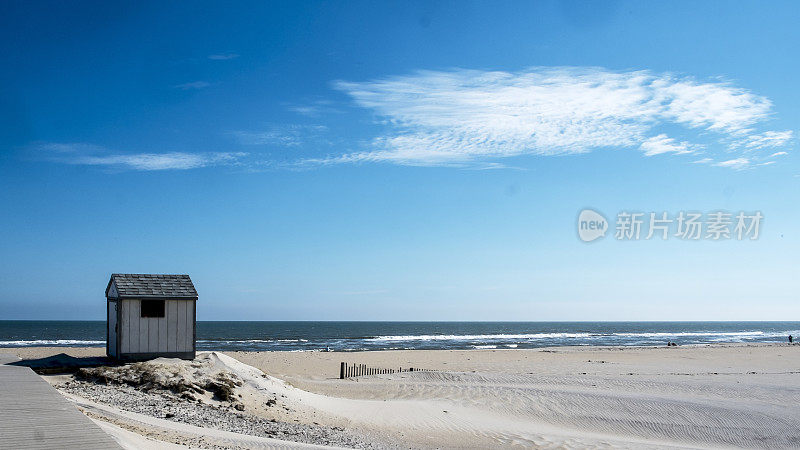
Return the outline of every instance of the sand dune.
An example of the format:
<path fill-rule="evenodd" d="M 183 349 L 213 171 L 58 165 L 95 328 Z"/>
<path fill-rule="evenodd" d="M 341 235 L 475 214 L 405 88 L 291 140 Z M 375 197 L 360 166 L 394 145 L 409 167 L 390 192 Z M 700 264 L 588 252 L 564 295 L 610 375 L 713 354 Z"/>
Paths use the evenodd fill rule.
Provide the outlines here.
<path fill-rule="evenodd" d="M 352 355 L 308 354 L 294 359 L 278 354 L 231 354 L 236 358 L 281 374 L 305 389 L 337 397 L 337 403 L 323 402 L 314 405 L 334 415 L 345 411 L 355 427 L 373 428 L 424 446 L 505 445 L 585 447 L 589 446 L 640 447 L 644 446 L 784 448 L 800 446 L 800 411 L 796 406 L 800 400 L 800 347 L 778 346 L 715 346 L 709 347 L 626 349 L 596 349 L 572 348 L 539 350 L 371 352 Z M 393 367 L 399 364 L 450 370 L 446 372 L 420 372 L 360 377 L 357 382 L 302 375 L 314 372 L 307 366 L 328 367 L 329 359 L 356 358 L 376 366 Z M 341 397 L 375 401 L 367 403 L 343 403 Z"/>
<path fill-rule="evenodd" d="M 162 359 L 150 362 L 175 376 L 185 370 L 194 370 L 185 379 L 202 383 L 222 372 L 236 382 L 234 403 L 241 403 L 247 415 L 325 427 L 338 427 L 358 437 L 353 446 L 464 448 L 528 447 L 551 448 L 800 448 L 800 346 L 776 345 L 733 345 L 671 348 L 557 348 L 534 350 L 408 351 L 345 353 L 203 353 L 193 363 Z M 370 376 L 341 380 L 336 377 L 340 360 L 380 367 L 414 366 L 438 370 Z M 221 403 L 207 396 L 200 401 Z"/>

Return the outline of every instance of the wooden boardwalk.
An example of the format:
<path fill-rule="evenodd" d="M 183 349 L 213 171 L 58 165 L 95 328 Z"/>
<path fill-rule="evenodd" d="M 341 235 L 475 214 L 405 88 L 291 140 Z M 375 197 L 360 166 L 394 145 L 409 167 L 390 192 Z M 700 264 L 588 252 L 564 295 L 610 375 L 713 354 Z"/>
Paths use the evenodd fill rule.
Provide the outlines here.
<path fill-rule="evenodd" d="M 122 449 L 117 443 L 56 390 L 28 367 L 8 365 L 18 360 L 14 355 L 0 354 L 0 449 Z"/>

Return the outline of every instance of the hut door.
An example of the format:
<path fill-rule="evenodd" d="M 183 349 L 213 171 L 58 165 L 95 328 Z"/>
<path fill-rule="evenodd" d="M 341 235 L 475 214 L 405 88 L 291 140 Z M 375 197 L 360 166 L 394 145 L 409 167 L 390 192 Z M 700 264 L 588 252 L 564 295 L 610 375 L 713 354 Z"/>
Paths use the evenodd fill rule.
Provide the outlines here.
<path fill-rule="evenodd" d="M 108 316 L 107 320 L 108 332 L 108 339 L 107 343 L 108 349 L 108 354 L 117 358 L 116 351 L 116 346 L 118 333 L 117 330 L 117 301 L 113 301 L 108 303 Z"/>

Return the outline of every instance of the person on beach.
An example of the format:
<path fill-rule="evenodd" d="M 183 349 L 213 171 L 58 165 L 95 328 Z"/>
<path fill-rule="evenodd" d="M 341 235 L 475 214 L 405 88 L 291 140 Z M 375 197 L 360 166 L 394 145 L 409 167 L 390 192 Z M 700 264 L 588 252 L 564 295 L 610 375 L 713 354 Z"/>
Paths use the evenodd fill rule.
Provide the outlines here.
<path fill-rule="evenodd" d="M 789 335 L 789 342 L 790 344 L 793 343 L 793 336 L 791 335 Z"/>

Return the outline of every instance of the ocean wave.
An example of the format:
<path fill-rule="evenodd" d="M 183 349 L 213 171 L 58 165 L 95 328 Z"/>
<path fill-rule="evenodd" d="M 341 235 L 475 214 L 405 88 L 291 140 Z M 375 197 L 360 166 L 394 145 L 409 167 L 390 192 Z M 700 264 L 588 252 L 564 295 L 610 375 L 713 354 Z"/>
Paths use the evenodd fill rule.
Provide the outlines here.
<path fill-rule="evenodd" d="M 778 332 L 750 331 L 724 332 L 709 331 L 681 332 L 629 332 L 607 333 L 590 333 L 586 332 L 570 333 L 541 333 L 519 334 L 487 334 L 443 335 L 405 335 L 381 336 L 364 339 L 368 341 L 386 341 L 390 342 L 395 341 L 479 341 L 502 340 L 514 340 L 525 341 L 545 339 L 591 339 L 595 340 L 621 338 L 649 338 L 710 337 L 723 339 L 730 338 L 751 338 L 780 337 L 786 335 L 786 331 Z"/>
<path fill-rule="evenodd" d="M 306 339 L 228 339 L 224 340 L 206 339 L 197 340 L 198 343 L 210 343 L 239 344 L 262 343 L 284 343 L 305 342 L 309 341 Z"/>
<path fill-rule="evenodd" d="M 0 341 L 0 347 L 16 347 L 39 346 L 53 346 L 90 345 L 94 345 L 105 344 L 107 341 L 93 340 L 56 339 L 58 340 L 12 340 Z"/>
<path fill-rule="evenodd" d="M 671 328 L 641 325 L 627 328 L 577 325 L 564 328 L 562 332 L 550 331 L 554 328 L 533 332 L 535 327 L 474 328 L 434 334 L 439 331 L 436 327 L 407 329 L 397 333 L 384 335 L 351 333 L 345 330 L 337 336 L 306 334 L 300 332 L 269 337 L 270 333 L 259 330 L 251 334 L 254 338 L 245 338 L 247 334 L 238 332 L 236 336 L 227 336 L 222 332 L 204 336 L 196 341 L 200 350 L 295 351 L 347 351 L 414 349 L 531 348 L 567 345 L 633 346 L 662 345 L 669 341 L 685 344 L 700 344 L 766 342 L 784 342 L 789 334 L 800 336 L 797 323 L 791 323 L 784 330 L 774 326 L 760 328 L 744 324 L 738 329 L 730 327 L 715 330 L 714 324 L 710 323 L 699 327 L 678 327 Z M 62 333 L 62 339 L 41 339 L 35 333 L 25 334 L 14 333 L 1 336 L 0 348 L 47 346 L 73 347 L 82 346 L 105 346 L 105 340 L 98 339 L 99 334 L 81 339 L 66 339 L 70 334 Z M 407 334 L 419 330 L 420 334 Z"/>
<path fill-rule="evenodd" d="M 712 336 L 729 336 L 734 337 L 743 336 L 741 337 L 750 336 L 763 336 L 768 335 L 762 331 L 721 332 L 707 331 L 700 331 L 698 332 L 662 332 L 640 333 L 613 333 L 612 336 L 633 337 L 689 337 Z"/>
<path fill-rule="evenodd" d="M 534 333 L 532 334 L 492 334 L 470 335 L 411 335 L 389 336 L 381 336 L 365 339 L 369 341 L 410 341 L 419 340 L 424 341 L 435 340 L 514 340 L 560 338 L 585 338 L 593 335 L 589 333 Z"/>

